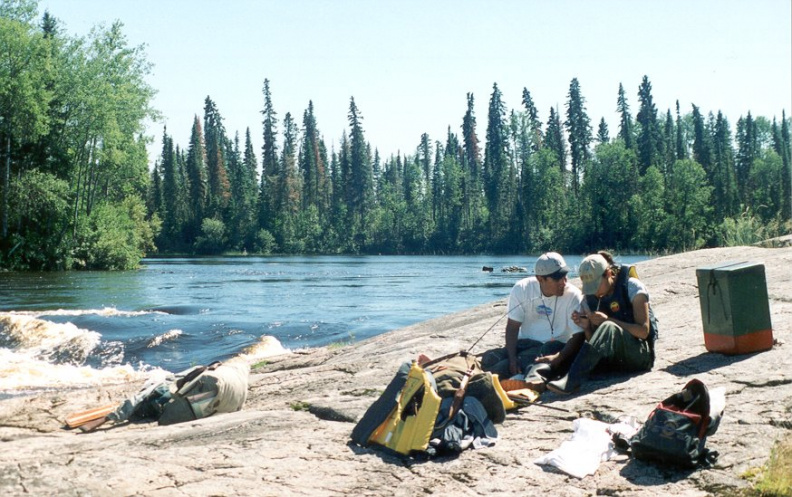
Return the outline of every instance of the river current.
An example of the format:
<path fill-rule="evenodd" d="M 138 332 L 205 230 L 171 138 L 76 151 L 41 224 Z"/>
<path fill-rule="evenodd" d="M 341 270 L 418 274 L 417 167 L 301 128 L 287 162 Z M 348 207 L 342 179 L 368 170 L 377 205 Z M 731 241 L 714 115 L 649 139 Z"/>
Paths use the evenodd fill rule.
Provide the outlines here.
<path fill-rule="evenodd" d="M 119 272 L 0 273 L 0 398 L 45 389 L 71 388 L 139 379 L 154 370 L 176 371 L 246 353 L 252 362 L 288 350 L 357 341 L 424 320 L 507 297 L 512 284 L 532 273 L 535 256 L 476 256 L 356 256 L 172 258 L 144 259 L 140 270 Z M 647 257 L 620 257 L 621 263 L 634 263 Z M 574 269 L 582 257 L 568 256 L 567 263 Z M 524 268 L 526 272 L 503 270 L 511 267 Z"/>

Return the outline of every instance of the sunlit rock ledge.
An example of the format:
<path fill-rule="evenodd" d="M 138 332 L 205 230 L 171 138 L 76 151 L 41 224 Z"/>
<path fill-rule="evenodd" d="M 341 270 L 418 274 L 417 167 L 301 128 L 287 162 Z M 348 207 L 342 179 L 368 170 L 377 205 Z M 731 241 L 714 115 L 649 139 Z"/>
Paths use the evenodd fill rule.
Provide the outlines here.
<path fill-rule="evenodd" d="M 242 411 L 169 427 L 148 423 L 107 427 L 89 435 L 61 428 L 66 414 L 122 399 L 141 385 L 131 384 L 68 392 L 54 392 L 0 401 L 0 488 L 8 495 L 258 495 L 498 495 L 538 495 L 550 492 L 566 495 L 728 495 L 748 484 L 743 476 L 766 462 L 774 441 L 789 434 L 792 423 L 792 294 L 792 248 L 737 247 L 703 250 L 654 259 L 638 264 L 639 277 L 646 283 L 661 326 L 655 368 L 644 375 L 600 377 L 586 384 L 578 395 L 565 398 L 545 394 L 543 401 L 568 409 L 570 413 L 532 406 L 508 414 L 505 422 L 497 427 L 501 439 L 491 448 L 467 451 L 457 458 L 419 462 L 349 445 L 349 436 L 354 423 L 380 394 L 400 365 L 422 353 L 433 356 L 468 349 L 484 334 L 474 353 L 503 343 L 505 299 L 407 327 L 351 345 L 304 350 L 271 359 L 253 369 L 248 401 Z M 572 421 L 579 416 L 635 416 L 643 420 L 655 405 L 694 377 L 726 391 L 726 410 L 718 432 L 707 442 L 721 457 L 713 470 L 681 471 L 655 467 L 623 458 L 602 463 L 596 474 L 581 480 L 533 463 L 536 458 L 560 446 L 572 434 Z M 748 261 L 764 263 L 776 346 L 767 352 L 730 357 L 705 350 L 695 268 L 730 261 Z"/>

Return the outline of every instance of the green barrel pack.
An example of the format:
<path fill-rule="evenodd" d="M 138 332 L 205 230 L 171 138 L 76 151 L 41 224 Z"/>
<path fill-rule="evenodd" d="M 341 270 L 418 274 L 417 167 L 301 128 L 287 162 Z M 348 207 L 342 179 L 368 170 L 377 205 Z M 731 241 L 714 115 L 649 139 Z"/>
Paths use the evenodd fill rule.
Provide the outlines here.
<path fill-rule="evenodd" d="M 708 351 L 726 354 L 742 354 L 772 349 L 773 337 L 764 264 L 752 262 L 728 262 L 696 269 L 705 342 L 705 346 Z"/>

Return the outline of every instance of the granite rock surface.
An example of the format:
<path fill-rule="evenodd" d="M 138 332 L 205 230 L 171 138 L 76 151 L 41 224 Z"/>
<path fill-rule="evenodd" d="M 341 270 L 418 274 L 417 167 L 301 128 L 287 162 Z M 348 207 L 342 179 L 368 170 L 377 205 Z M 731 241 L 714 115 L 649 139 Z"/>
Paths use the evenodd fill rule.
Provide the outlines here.
<path fill-rule="evenodd" d="M 791 435 L 792 414 L 792 248 L 735 247 L 702 250 L 653 259 L 637 265 L 640 276 L 647 286 L 661 327 L 654 370 L 637 376 L 597 376 L 572 397 L 543 394 L 541 401 L 562 410 L 531 405 L 508 413 L 505 422 L 497 426 L 500 438 L 492 448 L 465 451 L 458 457 L 421 461 L 405 459 L 349 444 L 353 425 L 390 382 L 399 365 L 423 353 L 434 357 L 469 348 L 483 334 L 473 353 L 503 344 L 505 299 L 403 328 L 353 345 L 298 351 L 273 359 L 251 371 L 249 398 L 243 411 L 165 427 L 150 422 L 105 426 L 90 435 L 62 428 L 66 414 L 121 400 L 141 386 L 133 384 L 64 392 L 52 392 L 0 401 L 0 488 L 4 495 L 117 496 L 360 495 L 554 495 L 685 496 L 728 495 L 749 485 L 745 476 L 766 462 L 775 441 Z M 594 475 L 579 479 L 549 467 L 534 464 L 534 459 L 559 447 L 572 433 L 574 419 L 583 416 L 606 420 L 629 414 L 643 420 L 659 401 L 680 389 L 690 378 L 699 378 L 711 388 L 725 388 L 726 408 L 719 430 L 706 444 L 721 455 L 714 468 L 693 471 L 662 468 L 622 456 L 602 463 Z M 751 261 L 765 264 L 775 345 L 766 352 L 729 356 L 706 351 L 695 268 L 729 261 Z"/>

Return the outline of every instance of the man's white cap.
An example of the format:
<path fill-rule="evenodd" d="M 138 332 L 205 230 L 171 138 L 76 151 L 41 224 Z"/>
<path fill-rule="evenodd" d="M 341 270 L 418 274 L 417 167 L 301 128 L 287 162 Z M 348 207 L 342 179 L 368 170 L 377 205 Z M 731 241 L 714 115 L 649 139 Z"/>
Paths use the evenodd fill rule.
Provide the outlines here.
<path fill-rule="evenodd" d="M 566 275 L 569 271 L 564 259 L 559 253 L 553 252 L 548 252 L 540 256 L 536 262 L 534 274 L 540 276 L 547 276 L 559 272 Z"/>

